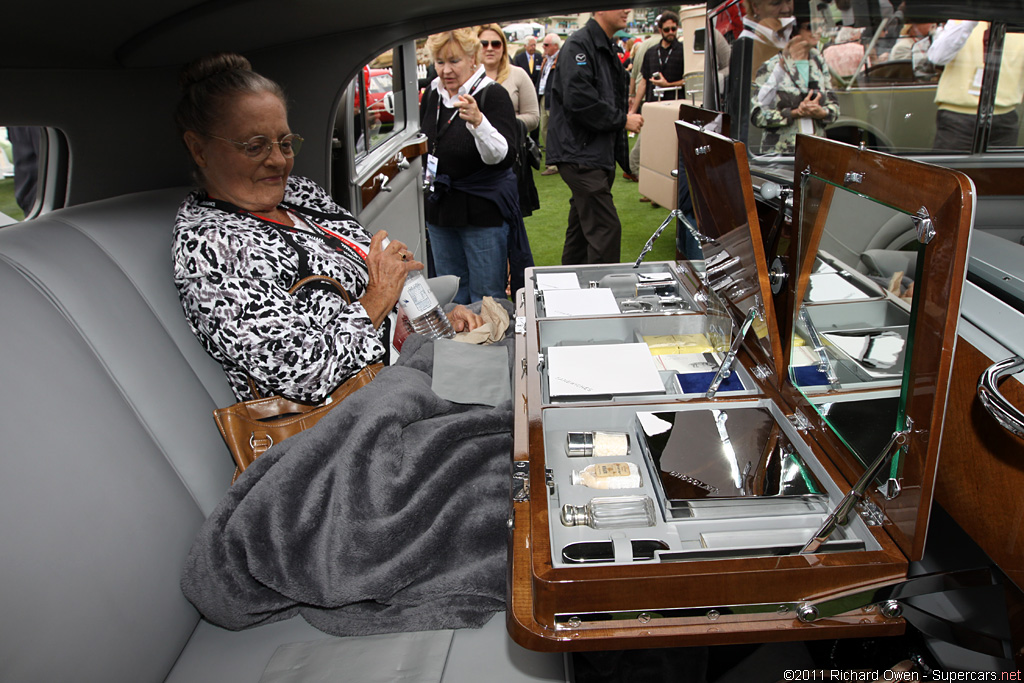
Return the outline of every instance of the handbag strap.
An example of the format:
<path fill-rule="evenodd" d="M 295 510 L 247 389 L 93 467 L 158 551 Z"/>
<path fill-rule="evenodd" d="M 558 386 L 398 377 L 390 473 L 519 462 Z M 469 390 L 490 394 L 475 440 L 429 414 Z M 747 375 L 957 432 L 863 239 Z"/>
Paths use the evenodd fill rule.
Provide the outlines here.
<path fill-rule="evenodd" d="M 300 279 L 288 289 L 289 294 L 295 294 L 298 290 L 307 285 L 313 283 L 327 283 L 333 286 L 338 292 L 347 304 L 351 304 L 352 300 L 350 295 L 341 283 L 332 277 L 321 275 L 310 275 Z"/>
<path fill-rule="evenodd" d="M 293 295 L 299 290 L 307 285 L 325 283 L 334 287 L 340 295 L 347 305 L 352 303 L 351 296 L 340 282 L 334 278 L 323 275 L 310 275 L 300 279 L 288 289 L 288 293 Z M 248 386 L 255 400 L 264 398 L 258 390 L 252 377 L 248 376 Z"/>

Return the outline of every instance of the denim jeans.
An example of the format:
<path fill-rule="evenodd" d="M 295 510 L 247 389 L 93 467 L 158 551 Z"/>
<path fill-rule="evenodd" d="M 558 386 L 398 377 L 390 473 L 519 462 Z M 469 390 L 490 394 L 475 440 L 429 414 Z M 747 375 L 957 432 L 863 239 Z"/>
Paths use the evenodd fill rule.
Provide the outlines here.
<path fill-rule="evenodd" d="M 426 223 L 437 275 L 457 275 L 460 279 L 459 289 L 454 299 L 456 303 L 466 304 L 480 300 L 486 295 L 500 300 L 506 298 L 508 258 L 508 239 L 509 227 L 506 223 L 498 227 L 478 227 L 448 228 Z"/>

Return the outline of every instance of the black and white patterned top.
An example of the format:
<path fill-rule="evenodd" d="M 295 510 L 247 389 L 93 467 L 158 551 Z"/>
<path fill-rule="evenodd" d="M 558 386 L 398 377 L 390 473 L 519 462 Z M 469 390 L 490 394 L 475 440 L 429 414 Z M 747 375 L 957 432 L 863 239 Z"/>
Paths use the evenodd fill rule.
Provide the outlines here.
<path fill-rule="evenodd" d="M 301 402 L 318 403 L 324 400 L 342 381 L 384 354 L 386 343 L 357 299 L 365 293 L 369 274 L 357 251 L 368 252 L 371 235 L 346 211 L 337 205 L 324 190 L 306 178 L 290 177 L 284 200 L 314 229 L 289 228 L 209 201 L 202 191 L 194 191 L 183 202 L 177 216 L 172 247 L 175 282 L 188 323 L 209 354 L 222 365 L 238 400 L 253 398 L 247 383 L 250 375 L 262 395 L 279 394 Z M 334 289 L 303 287 L 293 296 L 287 290 L 306 274 L 328 275 L 342 282 L 354 302 L 348 305 Z"/>

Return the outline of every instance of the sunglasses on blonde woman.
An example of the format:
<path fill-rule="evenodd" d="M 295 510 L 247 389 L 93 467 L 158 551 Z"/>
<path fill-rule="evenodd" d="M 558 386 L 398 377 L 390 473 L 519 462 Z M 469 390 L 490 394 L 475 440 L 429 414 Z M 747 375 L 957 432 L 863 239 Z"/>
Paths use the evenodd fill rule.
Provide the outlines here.
<path fill-rule="evenodd" d="M 500 49 L 502 46 L 502 42 L 499 40 L 480 40 L 481 44 L 484 49 L 489 47 L 493 49 Z"/>

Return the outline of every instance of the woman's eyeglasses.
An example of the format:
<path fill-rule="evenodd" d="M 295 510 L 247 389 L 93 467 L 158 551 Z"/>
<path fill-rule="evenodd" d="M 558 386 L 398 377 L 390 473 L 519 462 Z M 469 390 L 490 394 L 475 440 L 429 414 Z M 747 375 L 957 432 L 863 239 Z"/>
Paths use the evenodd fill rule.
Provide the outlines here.
<path fill-rule="evenodd" d="M 301 148 L 303 138 L 296 134 L 289 134 L 274 142 L 266 136 L 260 135 L 243 142 L 230 139 L 210 134 L 209 137 L 231 143 L 240 149 L 248 158 L 262 160 L 269 156 L 273 145 L 278 145 L 281 153 L 285 158 L 293 158 Z"/>
<path fill-rule="evenodd" d="M 489 47 L 493 49 L 500 49 L 502 46 L 502 41 L 498 40 L 480 40 L 481 44 L 484 49 Z"/>

